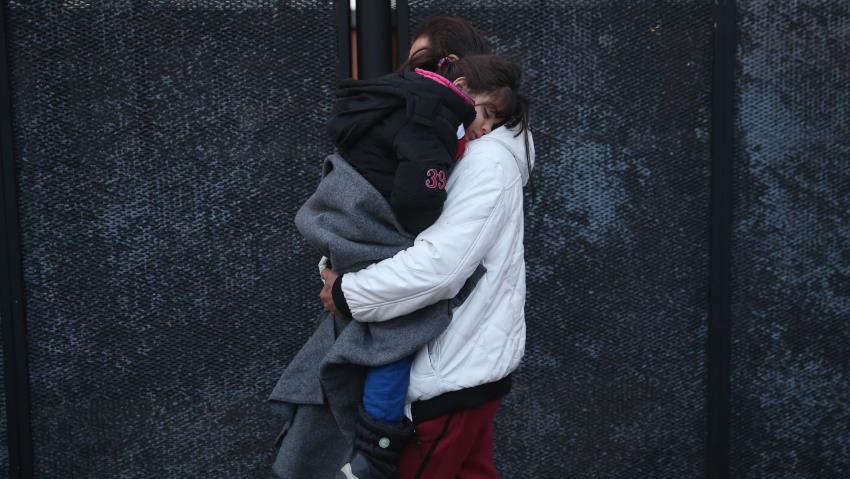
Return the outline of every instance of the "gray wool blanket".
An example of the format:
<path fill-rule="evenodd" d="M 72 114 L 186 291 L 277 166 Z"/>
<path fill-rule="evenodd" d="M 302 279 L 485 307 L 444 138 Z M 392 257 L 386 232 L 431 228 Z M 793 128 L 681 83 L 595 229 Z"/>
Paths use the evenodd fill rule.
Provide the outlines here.
<path fill-rule="evenodd" d="M 279 448 L 272 470 L 281 479 L 331 479 L 347 459 L 353 443 L 358 407 L 362 399 L 365 373 L 368 367 L 384 365 L 411 355 L 444 331 L 451 321 L 451 309 L 465 298 L 483 271 L 480 267 L 458 296 L 451 301 L 442 301 L 407 315 L 381 323 L 365 323 L 333 317 L 329 312 L 323 314 L 314 333 L 285 369 L 268 399 L 273 410 L 284 418 L 284 423 L 274 445 Z M 390 257 L 412 245 L 414 238 L 399 225 L 389 204 L 377 190 L 337 153 L 325 158 L 321 180 L 316 191 L 299 210 L 295 219 L 296 226 L 312 247 L 328 258 L 338 273 L 353 272 Z"/>

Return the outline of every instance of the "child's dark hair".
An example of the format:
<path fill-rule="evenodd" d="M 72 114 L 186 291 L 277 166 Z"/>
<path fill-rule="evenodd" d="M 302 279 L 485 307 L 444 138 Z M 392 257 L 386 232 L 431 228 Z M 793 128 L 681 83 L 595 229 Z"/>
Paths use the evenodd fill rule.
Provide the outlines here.
<path fill-rule="evenodd" d="M 471 55 L 486 54 L 490 52 L 489 44 L 479 31 L 465 20 L 459 17 L 443 16 L 431 16 L 418 25 L 413 37 L 415 41 L 416 38 L 427 37 L 430 49 L 442 57 L 452 54 L 462 57 Z"/>
<path fill-rule="evenodd" d="M 511 128 L 520 125 L 520 134 L 528 128 L 528 99 L 520 91 L 522 80 L 522 72 L 518 64 L 502 56 L 490 55 L 474 55 L 463 57 L 453 61 L 447 61 L 445 56 L 441 57 L 438 52 L 429 48 L 420 50 L 407 61 L 408 68 L 418 68 L 437 73 L 453 82 L 458 78 L 464 77 L 468 92 L 472 94 L 486 93 L 490 95 L 497 116 L 505 119 L 504 124 Z"/>
<path fill-rule="evenodd" d="M 520 91 L 522 84 L 522 70 L 518 64 L 504 57 L 493 55 L 471 55 L 452 62 L 444 61 L 437 72 L 451 81 L 461 77 L 465 78 L 468 91 L 473 94 L 478 93 L 488 93 L 494 104 L 496 116 L 505 119 L 495 127 L 504 126 L 513 129 L 518 126 L 515 136 L 523 135 L 526 160 L 530 179 L 532 172 L 531 154 L 528 134 L 529 130 L 529 99 Z M 529 179 L 533 202 L 536 197 L 534 183 Z"/>

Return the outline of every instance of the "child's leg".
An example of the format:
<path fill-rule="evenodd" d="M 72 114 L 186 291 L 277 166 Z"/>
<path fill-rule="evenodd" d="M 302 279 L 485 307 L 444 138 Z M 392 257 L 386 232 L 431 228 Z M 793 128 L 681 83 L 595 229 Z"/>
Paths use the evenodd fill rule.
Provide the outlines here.
<path fill-rule="evenodd" d="M 413 357 L 411 356 L 387 365 L 369 369 L 366 376 L 363 397 L 363 404 L 364 408 L 373 420 L 385 422 L 401 422 L 403 418 L 404 408 L 409 382 L 409 378 Z"/>
<path fill-rule="evenodd" d="M 393 363 L 368 370 L 364 387 L 363 400 L 363 407 L 359 410 L 353 450 L 348 463 L 343 466 L 337 477 L 349 479 L 355 477 L 362 479 L 395 479 L 397 465 L 400 453 L 413 434 L 412 424 L 404 419 L 404 409 L 412 360 L 412 356 Z"/>

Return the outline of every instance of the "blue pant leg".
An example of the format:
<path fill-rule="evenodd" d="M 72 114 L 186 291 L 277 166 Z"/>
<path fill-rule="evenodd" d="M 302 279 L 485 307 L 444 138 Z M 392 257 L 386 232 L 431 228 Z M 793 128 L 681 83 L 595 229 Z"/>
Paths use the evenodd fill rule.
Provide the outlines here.
<path fill-rule="evenodd" d="M 400 422 L 404 416 L 404 408 L 410 377 L 413 355 L 392 363 L 379 367 L 371 368 L 367 371 L 364 389 L 363 400 L 364 409 L 375 421 L 394 422 Z"/>

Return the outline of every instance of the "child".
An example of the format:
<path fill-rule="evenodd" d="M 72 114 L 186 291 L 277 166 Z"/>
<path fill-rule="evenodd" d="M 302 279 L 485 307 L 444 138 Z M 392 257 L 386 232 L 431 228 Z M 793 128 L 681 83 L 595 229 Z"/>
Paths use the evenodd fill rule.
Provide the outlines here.
<path fill-rule="evenodd" d="M 416 235 L 436 221 L 446 198 L 446 180 L 453 164 L 462 154 L 465 143 L 489 133 L 517 98 L 516 85 L 511 83 L 519 67 L 508 61 L 491 55 L 474 55 L 462 58 L 451 55 L 443 56 L 427 47 L 418 50 L 398 72 L 370 81 L 346 81 L 341 84 L 334 117 L 328 125 L 340 155 L 386 198 L 399 222 L 409 233 Z M 382 431 L 396 442 L 412 435 L 410 424 L 403 420 L 412 356 L 385 366 L 370 369 L 367 373 L 364 388 L 361 423 L 368 423 L 366 430 Z M 356 441 L 355 451 L 345 471 L 361 479 L 386 475 L 386 464 L 375 465 L 375 455 L 356 447 L 360 442 Z M 334 295 L 341 294 L 342 275 L 334 284 Z M 350 311 L 341 311 L 343 315 L 350 316 Z"/>

